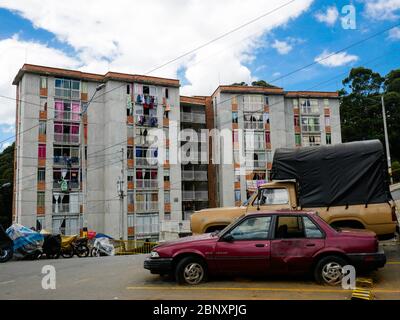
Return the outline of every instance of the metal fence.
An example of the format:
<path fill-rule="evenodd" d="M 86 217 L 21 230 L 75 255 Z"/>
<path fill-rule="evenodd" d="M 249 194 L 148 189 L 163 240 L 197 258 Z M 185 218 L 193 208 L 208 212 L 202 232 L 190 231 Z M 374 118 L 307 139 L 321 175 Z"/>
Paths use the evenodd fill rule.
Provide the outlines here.
<path fill-rule="evenodd" d="M 150 253 L 153 248 L 159 243 L 155 242 L 148 242 L 144 240 L 113 240 L 113 242 L 115 249 L 115 254 L 118 255 L 127 255 L 142 254 L 146 254 Z"/>

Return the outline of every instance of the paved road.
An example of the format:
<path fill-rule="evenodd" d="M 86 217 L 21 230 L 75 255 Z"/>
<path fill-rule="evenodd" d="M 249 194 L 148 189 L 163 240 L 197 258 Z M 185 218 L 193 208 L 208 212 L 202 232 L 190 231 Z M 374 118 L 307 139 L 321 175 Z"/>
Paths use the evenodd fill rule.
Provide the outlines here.
<path fill-rule="evenodd" d="M 0 265 L 0 299 L 208 299 L 345 299 L 349 299 L 351 293 L 338 287 L 318 286 L 313 280 L 302 277 L 290 278 L 285 277 L 257 279 L 251 278 L 235 278 L 213 279 L 209 282 L 194 287 L 178 286 L 170 279 L 152 275 L 148 271 L 143 269 L 144 254 L 134 256 L 126 256 L 110 257 L 29 261 L 13 261 Z M 400 247 L 396 245 L 389 245 L 384 247 L 388 255 L 389 262 L 385 268 L 371 274 L 374 280 L 374 292 L 377 299 L 400 299 Z M 52 264 L 56 270 L 56 290 L 42 290 L 41 282 L 43 276 L 41 272 L 43 265 Z"/>

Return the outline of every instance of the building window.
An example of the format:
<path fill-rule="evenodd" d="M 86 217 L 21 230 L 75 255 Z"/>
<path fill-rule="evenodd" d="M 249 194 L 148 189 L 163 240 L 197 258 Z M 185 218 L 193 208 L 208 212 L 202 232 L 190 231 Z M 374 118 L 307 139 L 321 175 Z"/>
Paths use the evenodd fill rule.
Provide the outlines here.
<path fill-rule="evenodd" d="M 126 92 L 128 96 L 129 94 L 130 96 L 130 86 L 131 88 L 130 84 L 127 84 L 127 88 L 126 86 L 127 90 Z"/>
<path fill-rule="evenodd" d="M 46 121 L 39 121 L 39 134 L 46 135 Z"/>
<path fill-rule="evenodd" d="M 166 204 L 170 203 L 170 193 L 169 191 L 165 191 L 164 194 L 164 203 Z"/>
<path fill-rule="evenodd" d="M 326 144 L 331 144 L 331 135 L 332 134 L 328 133 L 326 135 Z"/>
<path fill-rule="evenodd" d="M 129 182 L 133 182 L 134 180 L 134 170 L 130 169 L 128 169 L 127 174 L 127 181 Z"/>
<path fill-rule="evenodd" d="M 318 114 L 319 112 L 318 100 L 314 99 L 301 99 L 300 101 L 301 109 L 301 113 L 304 114 Z"/>
<path fill-rule="evenodd" d="M 296 115 L 294 117 L 294 126 L 296 127 L 300 126 L 300 122 L 299 117 L 300 116 Z"/>
<path fill-rule="evenodd" d="M 169 212 L 165 212 L 164 215 L 164 220 L 168 221 L 171 220 L 171 213 Z"/>
<path fill-rule="evenodd" d="M 241 191 L 239 190 L 235 190 L 235 202 L 237 201 L 241 201 Z"/>
<path fill-rule="evenodd" d="M 265 101 L 263 102 L 267 105 L 269 105 L 269 100 L 268 96 L 265 96 Z"/>
<path fill-rule="evenodd" d="M 233 130 L 232 133 L 233 138 L 233 142 L 236 143 L 239 141 L 238 135 L 238 131 L 237 130 Z"/>
<path fill-rule="evenodd" d="M 47 89 L 47 77 L 40 77 L 40 89 Z"/>
<path fill-rule="evenodd" d="M 299 134 L 295 134 L 295 144 L 298 146 L 302 145 L 301 144 L 301 135 Z"/>
<path fill-rule="evenodd" d="M 169 99 L 167 98 L 169 98 L 169 92 L 168 88 L 165 88 L 165 98 Z"/>
<path fill-rule="evenodd" d="M 319 132 L 320 130 L 320 118 L 316 116 L 304 116 L 301 118 L 302 130 L 304 132 Z"/>
<path fill-rule="evenodd" d="M 330 117 L 329 116 L 325 116 L 325 126 L 330 126 Z"/>
<path fill-rule="evenodd" d="M 163 172 L 164 177 L 164 181 L 170 181 L 170 173 L 169 169 L 164 169 L 164 174 Z"/>
<path fill-rule="evenodd" d="M 298 102 L 298 100 L 296 99 L 291 100 L 293 101 L 293 108 L 297 109 L 299 107 Z"/>
<path fill-rule="evenodd" d="M 39 168 L 37 173 L 39 174 L 37 176 L 38 182 L 44 182 L 45 180 L 45 169 L 41 168 Z"/>
<path fill-rule="evenodd" d="M 130 204 L 134 204 L 134 191 L 129 191 L 128 189 L 127 194 L 127 203 Z"/>
<path fill-rule="evenodd" d="M 271 143 L 270 132 L 268 131 L 266 131 L 265 134 L 266 143 L 269 144 L 267 143 Z"/>
<path fill-rule="evenodd" d="M 324 99 L 324 106 L 325 108 L 329 107 L 329 99 Z"/>
<path fill-rule="evenodd" d="M 45 193 L 43 192 L 38 192 L 37 195 L 37 207 L 45 207 Z"/>
<path fill-rule="evenodd" d="M 234 174 L 235 183 L 236 182 L 240 182 L 240 169 L 235 169 Z"/>
<path fill-rule="evenodd" d="M 232 112 L 232 123 L 238 123 L 238 112 Z"/>
<path fill-rule="evenodd" d="M 270 123 L 269 113 L 267 112 L 266 111 L 263 115 L 263 119 L 264 123 Z"/>
<path fill-rule="evenodd" d="M 319 135 L 306 135 L 308 136 L 303 136 L 302 141 L 302 145 L 305 146 L 313 146 L 320 145 L 321 143 L 321 136 Z"/>
<path fill-rule="evenodd" d="M 69 99 L 74 99 L 79 100 L 80 98 L 80 81 L 75 80 L 61 79 L 55 79 L 55 96 L 58 97 Z"/>
<path fill-rule="evenodd" d="M 40 98 L 40 111 L 47 111 L 47 98 Z"/>
<path fill-rule="evenodd" d="M 88 92 L 88 83 L 84 81 L 82 82 L 81 83 L 81 91 L 83 94 L 87 94 Z"/>
<path fill-rule="evenodd" d="M 134 152 L 133 147 L 128 146 L 127 149 L 127 159 L 133 160 L 134 158 Z"/>
<path fill-rule="evenodd" d="M 46 157 L 46 144 L 39 144 L 38 149 L 38 158 L 41 159 L 45 159 Z"/>

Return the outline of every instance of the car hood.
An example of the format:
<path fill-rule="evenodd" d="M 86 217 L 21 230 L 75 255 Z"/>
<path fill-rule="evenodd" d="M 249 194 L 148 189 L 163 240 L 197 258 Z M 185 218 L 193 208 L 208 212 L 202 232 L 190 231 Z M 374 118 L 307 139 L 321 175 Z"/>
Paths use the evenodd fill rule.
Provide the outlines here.
<path fill-rule="evenodd" d="M 219 236 L 212 234 L 214 233 L 205 233 L 207 234 L 202 234 L 198 235 L 190 236 L 185 237 L 174 240 L 168 241 L 161 243 L 154 248 L 162 248 L 168 246 L 179 244 L 181 244 L 204 240 L 215 239 L 219 238 L 217 237 Z"/>
<path fill-rule="evenodd" d="M 355 237 L 375 237 L 376 235 L 373 231 L 362 229 L 341 228 L 340 228 L 338 231 L 339 231 L 340 235 L 344 236 Z"/>

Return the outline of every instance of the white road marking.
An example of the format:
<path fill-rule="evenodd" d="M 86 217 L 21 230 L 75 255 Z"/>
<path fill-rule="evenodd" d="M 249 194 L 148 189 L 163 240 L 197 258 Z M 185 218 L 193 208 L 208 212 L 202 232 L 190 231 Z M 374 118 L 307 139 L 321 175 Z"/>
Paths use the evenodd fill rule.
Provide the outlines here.
<path fill-rule="evenodd" d="M 13 283 L 16 281 L 14 280 L 10 280 L 8 281 L 0 282 L 0 285 L 6 284 Z"/>

